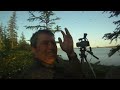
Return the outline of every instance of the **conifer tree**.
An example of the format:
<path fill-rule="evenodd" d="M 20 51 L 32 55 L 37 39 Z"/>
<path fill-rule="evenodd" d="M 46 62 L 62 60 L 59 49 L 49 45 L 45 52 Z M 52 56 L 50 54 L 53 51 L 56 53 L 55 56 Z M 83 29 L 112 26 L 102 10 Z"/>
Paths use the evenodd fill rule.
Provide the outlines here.
<path fill-rule="evenodd" d="M 27 30 L 28 29 L 32 29 L 33 31 L 33 29 L 37 30 L 48 29 L 53 31 L 54 32 L 55 32 L 53 28 L 52 27 L 54 24 L 55 26 L 55 21 L 61 19 L 57 17 L 53 18 L 55 14 L 54 13 L 53 11 L 36 11 L 38 12 L 34 11 L 29 11 L 30 16 L 28 20 L 30 22 L 38 21 L 40 23 L 37 25 L 29 26 L 25 26 Z"/>
<path fill-rule="evenodd" d="M 0 27 L 0 50 L 2 50 L 3 46 L 3 27 L 1 22 Z"/>
<path fill-rule="evenodd" d="M 120 19 L 116 20 L 118 21 L 113 21 L 113 22 L 116 26 L 115 30 L 111 33 L 108 33 L 104 34 L 103 38 L 106 40 L 110 40 L 110 42 L 111 44 L 114 39 L 117 43 L 118 38 L 119 40 L 120 38 Z M 116 54 L 114 53 L 120 50 L 120 45 L 117 45 L 117 46 L 111 49 L 108 55 L 109 57 L 113 55 L 114 54 Z M 120 15 L 120 11 L 104 11 L 110 13 L 110 17 L 109 18 L 115 17 L 119 17 Z"/>
<path fill-rule="evenodd" d="M 10 46 L 12 49 L 16 47 L 17 45 L 17 34 L 16 29 L 17 31 L 16 20 L 16 12 L 15 10 L 10 18 L 9 22 L 8 23 L 8 30 L 7 28 L 8 32 L 8 38 L 10 41 Z"/>

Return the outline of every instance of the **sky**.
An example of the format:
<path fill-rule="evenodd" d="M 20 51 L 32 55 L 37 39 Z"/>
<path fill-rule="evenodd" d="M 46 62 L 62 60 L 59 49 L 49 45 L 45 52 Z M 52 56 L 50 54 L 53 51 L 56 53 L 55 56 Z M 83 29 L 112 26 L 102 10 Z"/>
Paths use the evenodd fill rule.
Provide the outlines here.
<path fill-rule="evenodd" d="M 107 18 L 111 15 L 108 13 L 103 13 L 103 11 L 52 11 L 55 13 L 55 17 L 60 17 L 60 20 L 56 21 L 55 20 L 56 24 L 57 25 L 61 26 L 61 28 L 64 32 L 64 28 L 67 28 L 72 36 L 73 38 L 74 43 L 74 47 L 76 47 L 76 43 L 79 42 L 78 38 L 83 38 L 84 33 L 87 33 L 87 38 L 89 42 L 91 47 L 95 47 L 100 46 L 98 47 L 109 46 L 116 45 L 120 43 L 120 40 L 118 40 L 118 42 L 113 41 L 110 45 L 110 40 L 106 40 L 102 39 L 105 33 L 112 33 L 116 27 L 113 23 L 113 21 L 120 19 L 120 16 L 116 18 L 116 17 L 111 18 Z M 16 19 L 17 22 L 16 22 L 18 30 L 17 29 L 18 36 L 18 40 L 20 37 L 22 32 L 24 33 L 26 40 L 30 40 L 32 34 L 36 32 L 36 30 L 32 30 L 28 29 L 25 28 L 26 25 L 34 25 L 38 23 L 39 22 L 32 22 L 32 23 L 26 20 L 29 18 L 29 14 L 28 11 L 16 11 L 17 18 Z M 13 11 L 0 11 L 0 23 L 4 24 L 2 25 L 4 26 L 6 25 L 7 27 L 7 24 Z M 62 34 L 59 32 L 55 34 L 55 40 L 57 41 L 59 36 L 60 37 L 63 38 Z M 60 46 L 58 45 L 57 45 L 58 47 Z"/>

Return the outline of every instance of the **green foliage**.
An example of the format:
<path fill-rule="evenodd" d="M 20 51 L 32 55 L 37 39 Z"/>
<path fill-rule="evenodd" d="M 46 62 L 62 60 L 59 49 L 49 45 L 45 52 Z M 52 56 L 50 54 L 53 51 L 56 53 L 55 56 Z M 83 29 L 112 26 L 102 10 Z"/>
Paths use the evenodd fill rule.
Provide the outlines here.
<path fill-rule="evenodd" d="M 120 45 L 118 45 L 116 46 L 110 50 L 110 52 L 108 54 L 109 58 L 110 57 L 118 51 L 120 50 Z"/>
<path fill-rule="evenodd" d="M 12 16 L 11 16 L 9 21 L 8 24 L 8 29 L 7 27 L 8 33 L 8 38 L 10 42 L 10 46 L 11 48 L 15 48 L 17 45 L 17 34 L 16 29 L 17 31 L 16 20 L 16 12 L 14 11 Z"/>
<path fill-rule="evenodd" d="M 8 35 L 6 27 L 3 27 L 1 23 L 0 28 L 0 51 L 7 50 L 9 50 L 11 48 L 10 45 L 10 38 L 9 40 L 7 33 Z"/>
<path fill-rule="evenodd" d="M 20 50 L 24 50 L 31 51 L 31 46 L 27 43 L 20 43 L 19 45 L 18 43 L 17 49 Z"/>
<path fill-rule="evenodd" d="M 17 78 L 17 77 L 23 70 L 27 70 L 27 68 L 29 68 L 33 61 L 32 60 L 32 53 L 28 51 L 24 50 L 16 50 L 18 49 L 14 50 L 0 52 L 0 78 L 5 79 Z"/>
<path fill-rule="evenodd" d="M 120 20 L 116 21 L 113 21 L 114 24 L 117 25 L 114 31 L 112 32 L 114 33 L 107 33 L 102 37 L 106 39 L 104 40 L 111 40 L 111 42 L 114 40 L 118 41 L 116 40 L 119 38 L 120 32 Z M 118 17 L 120 15 L 120 11 L 110 11 L 108 12 L 112 15 L 108 18 L 114 17 Z"/>
<path fill-rule="evenodd" d="M 22 50 L 30 50 L 30 45 L 26 42 L 25 37 L 23 33 L 22 31 L 22 33 L 17 47 L 18 48 Z"/>
<path fill-rule="evenodd" d="M 117 43 L 117 41 L 120 37 L 120 20 L 116 20 L 118 21 L 113 21 L 114 24 L 117 25 L 115 29 L 112 33 L 108 33 L 104 34 L 103 38 L 105 38 L 105 40 L 110 40 L 110 42 L 111 44 L 114 39 Z M 115 46 L 115 48 L 112 48 L 109 53 L 108 55 L 110 58 L 113 54 L 114 55 L 115 52 L 120 50 L 120 45 L 116 45 L 118 46 Z M 111 14 L 109 18 L 116 17 L 118 17 L 120 15 L 120 11 L 109 11 L 110 14 Z M 104 11 L 107 12 L 108 12 L 108 11 Z"/>
<path fill-rule="evenodd" d="M 120 15 L 120 11 L 110 11 L 108 12 L 112 15 L 108 18 L 115 17 L 113 16 L 118 17 Z"/>
<path fill-rule="evenodd" d="M 18 42 L 17 42 L 16 21 L 16 12 L 13 12 L 13 14 L 10 18 L 9 23 L 8 21 L 8 25 L 7 29 L 5 26 L 4 29 L 1 23 L 0 28 L 0 78 L 3 79 L 17 78 L 18 75 L 25 70 L 27 70 L 27 68 L 29 68 L 33 61 L 32 60 L 32 54 L 30 48 L 30 46 L 27 42 L 26 44 L 25 38 L 23 33 L 22 32 L 21 38 L 18 44 Z"/>
<path fill-rule="evenodd" d="M 55 21 L 61 19 L 57 17 L 55 18 L 51 17 L 55 15 L 53 12 L 54 11 L 36 11 L 38 12 L 34 11 L 29 11 L 30 16 L 28 20 L 30 22 L 38 21 L 40 23 L 38 25 L 30 26 L 25 26 L 27 30 L 28 29 L 34 29 L 38 30 L 41 29 L 39 30 L 44 29 L 48 29 L 52 30 L 52 27 L 55 23 Z M 38 16 L 36 15 L 39 14 Z"/>
<path fill-rule="evenodd" d="M 1 23 L 0 28 L 0 51 L 3 47 L 3 27 Z"/>
<path fill-rule="evenodd" d="M 105 38 L 105 40 L 111 40 L 110 44 L 111 43 L 112 43 L 113 40 L 116 40 L 116 42 L 119 37 L 120 33 L 120 31 L 113 31 L 113 33 L 108 33 L 104 34 L 103 38 Z"/>

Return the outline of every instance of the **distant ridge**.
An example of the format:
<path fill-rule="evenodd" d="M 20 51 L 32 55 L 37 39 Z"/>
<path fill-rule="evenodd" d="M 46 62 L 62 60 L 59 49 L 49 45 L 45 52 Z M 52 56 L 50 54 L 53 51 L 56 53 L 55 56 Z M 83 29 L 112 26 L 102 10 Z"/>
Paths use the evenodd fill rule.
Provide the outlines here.
<path fill-rule="evenodd" d="M 113 48 L 117 46 L 104 46 L 100 47 L 99 46 L 95 47 L 92 48 Z"/>
<path fill-rule="evenodd" d="M 101 47 L 98 46 L 94 47 L 90 47 L 92 48 L 113 48 L 117 46 L 103 46 Z M 79 49 L 79 47 L 74 47 L 74 49 Z M 60 48 L 58 47 L 58 49 L 62 49 Z M 85 47 L 88 48 L 89 48 L 89 47 Z"/>

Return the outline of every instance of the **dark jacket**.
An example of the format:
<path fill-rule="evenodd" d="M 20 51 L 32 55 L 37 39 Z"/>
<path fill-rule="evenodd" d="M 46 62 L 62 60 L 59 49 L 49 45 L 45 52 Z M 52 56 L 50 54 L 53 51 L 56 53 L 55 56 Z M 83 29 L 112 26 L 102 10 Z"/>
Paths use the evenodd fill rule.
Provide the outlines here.
<path fill-rule="evenodd" d="M 68 61 L 66 60 L 61 59 L 63 58 L 58 57 L 54 64 L 55 65 L 48 65 L 43 63 L 39 60 L 35 59 L 35 61 L 32 67 L 30 67 L 28 71 L 23 73 L 22 77 L 20 78 L 23 79 L 83 79 L 83 76 L 81 70 L 81 66 L 79 61 L 77 57 L 75 57 L 72 59 Z"/>

